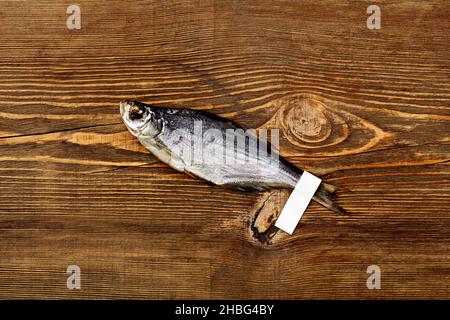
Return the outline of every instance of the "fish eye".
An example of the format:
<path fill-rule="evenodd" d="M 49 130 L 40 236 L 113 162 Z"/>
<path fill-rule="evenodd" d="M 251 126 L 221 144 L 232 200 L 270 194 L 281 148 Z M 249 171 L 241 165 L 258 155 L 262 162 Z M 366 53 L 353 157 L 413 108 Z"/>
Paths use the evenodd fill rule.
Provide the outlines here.
<path fill-rule="evenodd" d="M 142 110 L 139 106 L 133 105 L 132 105 L 129 110 L 129 118 L 132 120 L 138 120 L 143 118 L 144 114 L 145 113 L 143 109 Z"/>

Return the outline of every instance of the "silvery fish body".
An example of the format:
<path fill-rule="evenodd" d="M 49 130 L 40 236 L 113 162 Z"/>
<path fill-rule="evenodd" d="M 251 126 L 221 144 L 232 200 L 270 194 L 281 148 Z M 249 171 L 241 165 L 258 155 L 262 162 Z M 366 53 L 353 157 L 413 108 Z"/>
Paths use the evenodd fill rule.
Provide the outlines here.
<path fill-rule="evenodd" d="M 205 180 L 216 185 L 248 191 L 261 191 L 273 188 L 294 188 L 303 171 L 286 160 L 280 157 L 273 143 L 268 143 L 265 136 L 257 135 L 255 130 L 246 130 L 237 124 L 231 121 L 208 112 L 182 108 L 168 108 L 149 105 L 136 101 L 125 100 L 120 103 L 120 111 L 124 122 L 131 133 L 153 154 L 160 160 L 177 170 Z M 334 187 L 323 182 L 312 199 L 338 213 L 346 212 L 333 201 Z"/>

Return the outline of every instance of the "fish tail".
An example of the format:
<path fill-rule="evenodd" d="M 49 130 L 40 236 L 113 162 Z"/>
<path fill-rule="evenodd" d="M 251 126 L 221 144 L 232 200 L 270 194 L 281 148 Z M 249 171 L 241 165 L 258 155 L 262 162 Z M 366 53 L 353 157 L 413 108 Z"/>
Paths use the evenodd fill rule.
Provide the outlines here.
<path fill-rule="evenodd" d="M 337 188 L 337 187 L 334 186 L 326 183 L 321 183 L 314 196 L 313 195 L 313 200 L 317 202 L 327 208 L 333 211 L 342 215 L 348 214 L 346 213 L 348 212 L 336 203 L 336 196 L 335 192 Z"/>

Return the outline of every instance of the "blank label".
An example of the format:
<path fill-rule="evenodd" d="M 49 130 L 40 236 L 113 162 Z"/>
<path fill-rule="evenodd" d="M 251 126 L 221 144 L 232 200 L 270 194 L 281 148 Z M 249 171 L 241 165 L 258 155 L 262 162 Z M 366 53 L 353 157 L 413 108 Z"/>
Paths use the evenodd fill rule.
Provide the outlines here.
<path fill-rule="evenodd" d="M 292 235 L 297 225 L 315 193 L 322 180 L 319 178 L 305 171 L 304 171 L 282 210 L 280 215 L 275 224 L 275 226 Z"/>

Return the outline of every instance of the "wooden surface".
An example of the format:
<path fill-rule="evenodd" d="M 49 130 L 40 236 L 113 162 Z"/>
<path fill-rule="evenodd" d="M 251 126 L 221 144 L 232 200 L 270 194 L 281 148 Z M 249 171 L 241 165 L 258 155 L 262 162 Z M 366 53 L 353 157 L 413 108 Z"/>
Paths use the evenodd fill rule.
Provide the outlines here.
<path fill-rule="evenodd" d="M 381 9 L 382 29 L 368 31 L 366 8 L 372 2 L 358 1 L 80 1 L 82 30 L 66 30 L 66 1 L 0 1 L 0 298 L 376 298 L 449 298 L 450 266 L 450 6 L 448 1 L 376 1 Z M 174 171 L 156 160 L 128 133 L 120 118 L 118 104 L 123 98 L 134 98 L 145 102 L 204 109 L 233 119 L 247 126 L 280 128 L 281 153 L 289 160 L 341 188 L 338 200 L 351 214 L 343 218 L 314 203 L 310 205 L 293 237 L 280 232 L 266 242 L 253 231 L 264 226 L 263 216 L 279 210 L 286 195 L 276 190 L 272 194 L 242 193 L 214 187 Z M 74 264 L 81 268 L 81 290 L 66 289 L 66 266 Z M 368 290 L 366 268 L 375 264 L 381 268 L 381 290 Z"/>

